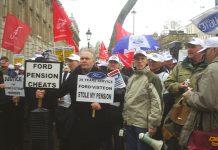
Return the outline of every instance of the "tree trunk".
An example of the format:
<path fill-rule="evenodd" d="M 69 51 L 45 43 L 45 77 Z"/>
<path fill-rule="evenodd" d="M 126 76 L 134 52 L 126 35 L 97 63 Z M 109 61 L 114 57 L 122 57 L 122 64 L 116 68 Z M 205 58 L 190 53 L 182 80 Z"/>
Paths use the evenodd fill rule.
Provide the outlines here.
<path fill-rule="evenodd" d="M 114 25 L 113 31 L 111 36 L 110 43 L 108 49 L 108 53 L 111 54 L 112 50 L 112 49 L 114 46 L 116 42 L 116 22 L 119 22 L 122 26 L 124 22 L 126 17 L 132 9 L 136 3 L 138 1 L 136 0 L 128 0 L 127 2 L 121 11 L 118 17 L 117 18 L 117 19 Z"/>

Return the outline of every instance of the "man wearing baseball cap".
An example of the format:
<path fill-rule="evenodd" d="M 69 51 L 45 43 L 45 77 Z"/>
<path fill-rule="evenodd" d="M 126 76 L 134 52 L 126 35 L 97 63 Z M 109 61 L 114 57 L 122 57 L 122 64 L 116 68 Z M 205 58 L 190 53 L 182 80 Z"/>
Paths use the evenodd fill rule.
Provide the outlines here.
<path fill-rule="evenodd" d="M 188 56 L 181 62 L 176 65 L 173 69 L 168 77 L 164 83 L 165 84 L 165 88 L 171 93 L 173 93 L 175 98 L 174 103 L 176 103 L 182 98 L 182 94 L 188 89 L 188 87 L 195 89 L 196 87 L 195 85 L 197 78 L 198 75 L 203 72 L 203 71 L 207 66 L 208 64 L 204 57 L 204 54 L 198 53 L 198 51 L 204 47 L 204 41 L 198 38 L 192 38 L 189 42 L 185 44 L 186 47 L 188 52 Z M 175 123 L 166 120 L 164 126 L 166 131 L 172 134 L 171 135 L 166 137 L 163 138 L 165 138 L 167 142 L 166 141 L 169 150 L 174 150 L 182 148 L 179 145 L 178 141 L 180 133 L 181 133 L 182 125 L 178 125 Z M 167 119 L 170 117 L 168 116 L 165 118 Z M 168 134 L 163 134 L 166 135 Z"/>
<path fill-rule="evenodd" d="M 218 37 L 214 37 L 210 38 L 205 41 L 205 45 L 204 48 L 203 48 L 197 52 L 201 53 L 205 53 L 206 58 L 209 63 L 211 63 L 217 56 L 217 54 L 218 50 L 217 52 L 218 46 Z"/>
<path fill-rule="evenodd" d="M 105 137 L 104 138 L 105 140 L 102 145 L 103 147 L 103 149 L 124 150 L 124 143 L 123 138 L 119 136 L 119 131 L 123 126 L 122 110 L 123 110 L 124 97 L 126 89 L 126 86 L 122 86 L 124 87 L 115 87 L 114 92 L 114 98 L 113 103 L 107 105 L 107 107 L 105 110 L 105 116 L 104 120 L 108 120 L 103 122 L 105 122 L 105 128 L 104 132 L 107 133 Z M 108 62 L 107 69 L 107 73 L 109 73 L 118 69 L 119 71 L 120 67 L 120 60 L 118 56 L 114 55 L 113 55 L 109 57 Z M 128 81 L 128 77 L 125 75 L 121 73 L 121 74 L 116 75 L 117 77 L 115 78 L 123 78 L 118 80 L 122 81 L 122 79 L 125 83 L 125 85 L 126 85 Z M 109 143 L 105 145 L 104 146 L 104 142 Z M 112 141 L 113 138 L 113 143 Z"/>
<path fill-rule="evenodd" d="M 140 141 L 137 135 L 142 132 L 143 133 L 149 132 L 149 135 L 152 136 L 156 133 L 157 127 L 160 125 L 162 112 L 161 100 L 159 95 L 153 83 L 155 79 L 158 80 L 161 87 L 160 79 L 153 73 L 149 69 L 147 65 L 147 53 L 142 50 L 137 50 L 134 55 L 134 64 L 136 69 L 134 74 L 129 78 L 128 83 L 126 89 L 125 99 L 124 103 L 123 116 L 126 132 L 125 140 L 126 144 L 126 150 L 143 150 L 150 149 L 148 144 Z"/>
<path fill-rule="evenodd" d="M 164 60 L 163 64 L 165 72 L 170 73 L 171 69 L 172 71 L 173 58 L 171 54 L 169 53 L 171 52 L 167 52 L 163 53 L 163 55 Z"/>
<path fill-rule="evenodd" d="M 70 56 L 66 58 L 67 64 L 71 71 L 72 72 L 80 63 L 80 56 L 79 56 L 75 54 L 71 54 Z"/>
<path fill-rule="evenodd" d="M 201 130 L 215 133 L 214 129 L 218 129 L 218 101 L 217 97 L 218 81 L 218 37 L 212 37 L 206 40 L 205 41 L 205 47 L 200 50 L 197 52 L 205 54 L 206 58 L 209 63 L 209 65 L 199 77 L 197 84 L 196 82 L 197 89 L 193 90 L 190 89 L 185 93 L 182 95 L 185 97 L 188 104 L 192 109 L 192 110 L 186 123 L 181 133 L 180 144 L 184 147 L 186 147 L 190 134 L 191 136 L 192 130 L 190 130 L 199 125 L 199 122 L 201 122 Z M 195 114 L 200 114 L 200 116 L 196 117 L 197 115 Z"/>

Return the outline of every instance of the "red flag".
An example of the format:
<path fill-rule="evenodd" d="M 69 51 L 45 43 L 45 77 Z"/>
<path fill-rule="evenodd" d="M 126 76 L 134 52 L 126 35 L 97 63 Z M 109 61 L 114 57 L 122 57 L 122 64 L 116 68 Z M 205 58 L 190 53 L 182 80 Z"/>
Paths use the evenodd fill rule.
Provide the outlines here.
<path fill-rule="evenodd" d="M 100 50 L 99 58 L 101 59 L 105 59 L 105 60 L 109 58 L 109 55 L 107 50 L 103 42 L 103 40 L 99 45 L 99 52 Z"/>
<path fill-rule="evenodd" d="M 72 35 L 71 28 L 70 30 L 71 22 L 71 21 L 65 12 L 59 5 L 56 1 L 57 0 L 53 0 L 53 25 L 54 39 L 55 43 L 57 41 L 64 40 L 68 37 Z"/>
<path fill-rule="evenodd" d="M 20 20 L 15 16 L 8 13 L 6 18 L 5 25 L 2 42 L 2 47 L 6 49 L 10 50 L 14 53 L 18 53 L 17 54 L 21 52 L 23 48 L 25 43 L 28 36 L 32 30 L 29 26 Z"/>
<path fill-rule="evenodd" d="M 130 51 L 132 52 L 128 52 L 124 54 L 120 53 L 117 53 L 118 56 L 123 64 L 126 68 L 130 68 L 132 65 L 133 58 L 134 54 L 134 52 Z"/>
<path fill-rule="evenodd" d="M 128 32 L 124 29 L 122 27 L 120 23 L 118 22 L 116 22 L 116 43 L 118 41 L 123 37 L 129 35 L 133 34 L 129 32 Z"/>
<path fill-rule="evenodd" d="M 78 53 L 79 51 L 79 49 L 75 42 L 72 38 L 73 37 L 67 37 L 67 39 L 65 40 L 68 45 L 70 46 L 74 46 L 75 48 L 75 53 Z"/>

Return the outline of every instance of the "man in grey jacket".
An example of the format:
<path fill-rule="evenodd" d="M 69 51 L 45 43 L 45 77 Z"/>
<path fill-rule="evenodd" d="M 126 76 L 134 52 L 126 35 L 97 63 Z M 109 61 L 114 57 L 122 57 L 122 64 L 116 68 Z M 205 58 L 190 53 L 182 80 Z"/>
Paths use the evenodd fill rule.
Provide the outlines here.
<path fill-rule="evenodd" d="M 149 82 L 148 72 L 151 72 L 147 66 L 147 55 L 145 51 L 141 50 L 137 50 L 134 55 L 134 61 L 136 69 L 135 72 L 128 81 L 126 89 L 124 104 L 123 116 L 125 128 L 126 129 L 125 136 L 125 142 L 127 150 L 148 150 L 153 149 L 149 145 L 139 140 L 138 134 L 148 132 L 150 136 L 154 135 L 156 131 L 156 128 L 160 125 L 162 112 L 161 101 L 158 93 L 155 87 L 152 82 Z"/>
<path fill-rule="evenodd" d="M 214 37 L 207 39 L 205 42 L 205 46 L 203 49 L 199 50 L 200 53 L 204 53 L 207 60 L 209 64 L 208 66 L 202 74 L 198 77 L 197 81 L 197 88 L 195 92 L 190 89 L 182 95 L 185 97 L 188 104 L 192 109 L 191 113 L 189 115 L 188 119 L 185 124 L 182 130 L 180 137 L 180 145 L 182 145 L 184 149 L 186 148 L 189 137 L 190 136 L 192 131 L 195 130 L 199 122 L 201 123 L 200 125 L 203 131 L 212 131 L 216 129 L 218 129 L 218 97 L 217 93 L 218 85 L 218 37 Z M 213 148 L 217 149 L 217 146 Z"/>

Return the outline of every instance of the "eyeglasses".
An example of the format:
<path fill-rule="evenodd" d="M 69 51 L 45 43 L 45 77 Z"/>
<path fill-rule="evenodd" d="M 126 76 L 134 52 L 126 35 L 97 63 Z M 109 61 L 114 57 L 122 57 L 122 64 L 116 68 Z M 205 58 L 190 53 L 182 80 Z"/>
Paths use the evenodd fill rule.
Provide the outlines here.
<path fill-rule="evenodd" d="M 147 60 L 147 58 L 145 57 L 137 57 L 135 58 L 133 59 L 138 61 L 141 60 Z"/>
<path fill-rule="evenodd" d="M 81 57 L 80 60 L 91 60 L 91 58 L 87 57 Z"/>

